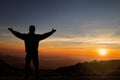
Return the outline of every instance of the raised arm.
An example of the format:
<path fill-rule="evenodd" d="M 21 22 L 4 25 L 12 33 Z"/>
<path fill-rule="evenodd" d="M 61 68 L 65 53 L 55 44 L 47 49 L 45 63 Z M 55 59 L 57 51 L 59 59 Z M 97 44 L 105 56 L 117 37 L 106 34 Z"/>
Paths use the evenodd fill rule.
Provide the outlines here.
<path fill-rule="evenodd" d="M 56 32 L 56 29 L 53 29 L 49 32 L 45 33 L 41 35 L 40 35 L 39 39 L 40 37 L 40 40 L 42 40 L 50 36 L 55 32 Z"/>
<path fill-rule="evenodd" d="M 11 32 L 17 37 L 21 39 L 24 39 L 24 35 L 23 34 L 13 30 L 12 27 L 7 29 Z"/>

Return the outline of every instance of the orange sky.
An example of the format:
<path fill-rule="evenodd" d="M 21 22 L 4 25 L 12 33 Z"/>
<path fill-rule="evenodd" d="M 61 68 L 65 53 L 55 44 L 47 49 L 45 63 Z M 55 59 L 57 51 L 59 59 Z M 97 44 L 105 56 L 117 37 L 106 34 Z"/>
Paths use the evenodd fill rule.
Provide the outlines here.
<path fill-rule="evenodd" d="M 90 43 L 86 44 L 74 44 L 76 45 L 72 44 L 60 44 L 51 42 L 46 40 L 47 41 L 41 41 L 39 45 L 39 52 L 40 68 L 42 65 L 42 68 L 48 68 L 53 69 L 51 68 L 56 68 L 60 66 L 65 66 L 75 64 L 79 62 L 83 62 L 87 61 L 87 62 L 95 60 L 107 60 L 116 59 L 120 59 L 120 55 L 119 52 L 120 52 L 119 48 L 115 48 L 115 45 L 111 46 L 113 45 L 108 46 L 107 44 L 107 46 L 103 45 L 99 45 Z M 12 38 L 12 40 L 9 40 L 9 43 L 5 43 L 7 42 L 7 40 L 1 41 L 0 44 L 0 54 L 9 55 L 14 56 L 25 57 L 24 44 L 24 42 L 23 41 L 16 38 Z M 107 49 L 107 54 L 105 56 L 101 56 L 98 52 L 98 49 L 100 49 L 103 48 Z M 50 63 L 51 65 L 48 67 L 48 66 Z M 54 41 L 56 42 L 55 39 Z"/>
<path fill-rule="evenodd" d="M 111 49 L 108 47 L 109 48 L 105 47 L 97 46 L 96 44 L 96 46 L 91 44 L 90 46 L 89 43 L 87 47 L 87 45 L 79 45 L 81 46 L 80 47 L 75 47 L 74 45 L 72 49 L 72 46 L 64 45 L 66 46 L 62 45 L 64 46 L 55 46 L 55 44 L 52 45 L 48 42 L 40 42 L 39 51 L 39 55 L 45 55 L 43 56 L 49 55 L 49 56 L 53 55 L 56 56 L 71 57 L 71 58 L 73 57 L 77 59 L 82 62 L 85 61 L 93 60 L 96 59 L 100 60 L 109 59 L 119 59 L 120 53 L 119 55 L 120 50 L 118 49 L 111 48 Z M 0 46 L 0 52 L 7 52 L 7 54 L 11 54 L 12 55 L 11 53 L 18 52 L 19 55 L 24 56 L 20 54 L 20 51 L 23 55 L 25 53 L 24 50 L 24 42 L 20 40 L 16 41 L 12 41 L 14 42 L 13 44 L 11 40 L 11 43 L 6 43 L 8 44 L 4 43 L 3 45 L 3 42 Z M 100 56 L 98 52 L 98 49 L 100 49 L 103 48 L 107 49 L 107 55 L 103 56 Z M 89 57 L 88 59 L 83 57 Z M 85 48 L 81 47 L 82 46 L 85 46 L 83 47 Z M 82 56 L 82 60 L 81 58 Z"/>

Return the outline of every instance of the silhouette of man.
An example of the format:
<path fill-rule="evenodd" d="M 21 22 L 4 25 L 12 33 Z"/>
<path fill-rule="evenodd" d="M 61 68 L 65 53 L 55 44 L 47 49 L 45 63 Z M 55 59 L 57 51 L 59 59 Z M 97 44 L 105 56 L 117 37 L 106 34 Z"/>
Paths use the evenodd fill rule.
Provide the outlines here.
<path fill-rule="evenodd" d="M 24 40 L 25 46 L 26 55 L 25 60 L 25 73 L 27 78 L 29 73 L 30 68 L 30 64 L 32 60 L 33 62 L 33 64 L 35 68 L 35 73 L 37 78 L 38 76 L 39 69 L 38 71 L 39 68 L 37 67 L 39 67 L 38 58 L 38 51 L 39 41 L 45 39 L 51 35 L 57 30 L 53 29 L 52 30 L 52 31 L 42 34 L 35 34 L 35 26 L 34 25 L 30 25 L 29 29 L 29 33 L 28 34 L 24 34 L 13 30 L 12 27 L 7 29 L 12 32 L 15 36 L 23 40 Z"/>

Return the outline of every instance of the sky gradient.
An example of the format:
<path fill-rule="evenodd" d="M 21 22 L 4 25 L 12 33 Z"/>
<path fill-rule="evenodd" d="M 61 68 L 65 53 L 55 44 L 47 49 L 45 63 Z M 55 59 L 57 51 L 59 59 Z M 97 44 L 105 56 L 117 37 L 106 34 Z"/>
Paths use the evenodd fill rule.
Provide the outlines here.
<path fill-rule="evenodd" d="M 22 56 L 25 54 L 24 49 L 24 43 L 23 41 L 18 39 L 10 33 L 7 29 L 9 27 L 13 27 L 14 30 L 24 33 L 28 33 L 28 29 L 31 24 L 36 26 L 36 32 L 37 34 L 41 34 L 47 32 L 48 32 L 53 28 L 57 29 L 56 34 L 55 32 L 52 36 L 45 40 L 40 42 L 39 52 L 40 60 L 47 61 L 49 61 L 44 64 L 48 64 L 51 60 L 52 64 L 56 66 L 73 64 L 77 62 L 90 61 L 95 59 L 99 60 L 114 59 L 120 59 L 120 49 L 119 51 L 120 45 L 120 4 L 119 6 L 120 1 L 118 0 L 0 0 L 0 52 L 2 53 L 12 55 Z M 108 54 L 105 56 L 100 56 L 96 50 L 101 48 L 104 48 L 108 50 Z"/>

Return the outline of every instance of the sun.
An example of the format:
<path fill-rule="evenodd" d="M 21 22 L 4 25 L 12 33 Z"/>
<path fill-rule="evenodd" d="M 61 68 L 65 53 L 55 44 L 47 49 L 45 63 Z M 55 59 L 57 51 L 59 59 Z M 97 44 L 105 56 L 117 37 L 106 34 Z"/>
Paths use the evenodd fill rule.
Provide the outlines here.
<path fill-rule="evenodd" d="M 104 56 L 107 54 L 107 49 L 101 48 L 102 49 L 98 49 L 98 51 L 99 55 Z"/>

